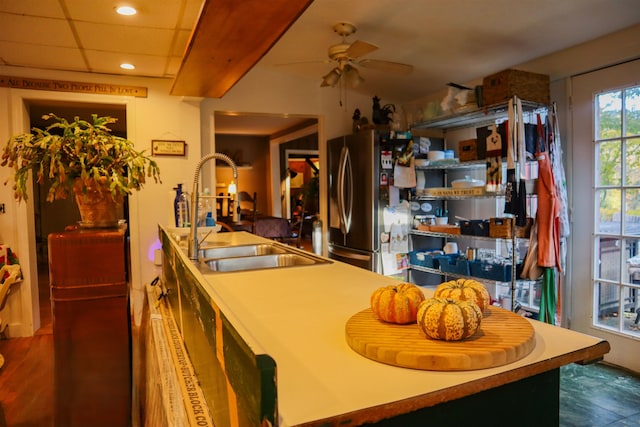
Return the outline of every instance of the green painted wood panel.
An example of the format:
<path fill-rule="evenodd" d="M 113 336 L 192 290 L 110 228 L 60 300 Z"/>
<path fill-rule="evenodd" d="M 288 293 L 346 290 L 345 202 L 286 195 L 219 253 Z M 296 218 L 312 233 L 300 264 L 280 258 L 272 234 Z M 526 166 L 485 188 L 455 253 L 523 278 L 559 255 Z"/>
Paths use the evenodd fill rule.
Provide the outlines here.
<path fill-rule="evenodd" d="M 162 274 L 164 285 L 169 291 L 167 299 L 181 331 L 184 343 L 203 391 L 216 427 L 233 426 L 236 418 L 240 427 L 255 427 L 267 422 L 274 426 L 277 426 L 277 389 L 275 360 L 266 354 L 255 354 L 226 316 L 208 295 L 196 276 L 189 270 L 166 234 L 161 232 L 164 256 Z M 222 351 L 218 353 L 216 345 L 221 339 Z"/>

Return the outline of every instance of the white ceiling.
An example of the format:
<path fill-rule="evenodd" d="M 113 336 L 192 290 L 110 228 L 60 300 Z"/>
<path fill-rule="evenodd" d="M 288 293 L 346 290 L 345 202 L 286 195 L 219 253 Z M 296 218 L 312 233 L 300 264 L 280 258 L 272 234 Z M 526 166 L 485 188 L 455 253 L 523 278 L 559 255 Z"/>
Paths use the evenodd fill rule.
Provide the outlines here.
<path fill-rule="evenodd" d="M 640 5 L 637 0 L 428 0 L 315 0 L 292 27 L 260 62 L 259 66 L 274 67 L 283 72 L 307 77 L 321 83 L 321 78 L 335 66 L 327 62 L 327 47 L 342 40 L 331 28 L 336 22 L 345 21 L 355 24 L 359 30 L 346 41 L 362 40 L 377 45 L 379 49 L 365 57 L 414 65 L 413 73 L 405 77 L 370 69 L 359 68 L 365 81 L 357 90 L 368 95 L 402 102 L 417 99 L 442 89 L 447 82 L 469 82 L 493 73 L 640 23 Z M 0 0 L 0 64 L 22 67 L 173 78 L 176 74 L 192 28 L 197 20 L 202 0 Z M 122 17 L 114 13 L 114 7 L 125 3 L 135 5 L 140 11 L 135 17 Z M 133 72 L 119 69 L 120 62 L 132 62 L 137 68 Z"/>
<path fill-rule="evenodd" d="M 13 66 L 112 74 L 122 74 L 172 78 L 177 73 L 183 53 L 200 10 L 201 0 L 135 0 L 129 1 L 111 0 L 0 0 L 0 63 Z M 115 7 L 124 4 L 135 4 L 140 12 L 134 16 L 121 16 L 115 13 Z M 121 70 L 118 65 L 124 61 L 137 65 L 134 72 Z"/>

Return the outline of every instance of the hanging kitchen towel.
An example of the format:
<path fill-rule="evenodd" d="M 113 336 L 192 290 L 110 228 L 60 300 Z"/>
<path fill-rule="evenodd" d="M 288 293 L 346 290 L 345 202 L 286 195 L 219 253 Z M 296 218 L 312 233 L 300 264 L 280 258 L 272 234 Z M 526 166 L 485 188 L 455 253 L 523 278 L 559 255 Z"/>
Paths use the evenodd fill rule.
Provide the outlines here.
<path fill-rule="evenodd" d="M 508 118 L 505 123 L 507 139 L 507 172 L 505 188 L 505 202 L 504 213 L 511 214 L 515 214 L 516 212 L 517 189 L 516 180 L 516 169 L 514 143 L 516 140 L 515 135 L 516 125 L 514 110 L 513 100 L 510 100 L 508 104 Z"/>
<path fill-rule="evenodd" d="M 523 263 L 523 268 L 520 277 L 523 279 L 537 280 L 543 275 L 543 269 L 538 266 L 538 225 L 536 220 L 534 220 L 530 233 L 528 250 Z"/>
<path fill-rule="evenodd" d="M 541 292 L 540 306 L 539 311 L 539 320 L 548 324 L 555 325 L 555 321 L 557 298 L 556 285 L 555 287 L 556 278 L 555 269 L 551 267 L 544 268 Z"/>
<path fill-rule="evenodd" d="M 549 151 L 551 159 L 552 169 L 559 207 L 559 218 L 560 252 L 559 250 L 560 258 L 561 271 L 565 271 L 567 252 L 567 247 L 566 240 L 570 233 L 570 226 L 568 212 L 568 201 L 566 177 L 562 159 L 563 158 L 560 135 L 557 116 L 556 104 L 553 102 L 551 113 L 547 118 L 548 122 L 549 142 Z M 558 286 L 560 286 L 562 276 L 560 275 L 558 279 Z"/>
<path fill-rule="evenodd" d="M 412 156 L 409 163 L 409 166 L 405 166 L 401 164 L 397 160 L 394 169 L 394 186 L 401 188 L 414 188 L 417 184 L 417 180 L 414 162 L 414 158 Z"/>
<path fill-rule="evenodd" d="M 556 105 L 554 101 L 552 105 L 552 110 L 551 114 L 548 118 L 551 122 L 549 126 L 551 134 L 550 149 L 550 153 L 556 191 L 560 204 L 560 233 L 561 237 L 568 237 L 570 233 L 570 226 L 568 212 L 568 199 L 566 181 L 566 176 L 562 160 L 563 155 L 561 145 L 561 140 L 558 122 Z"/>
<path fill-rule="evenodd" d="M 527 220 L 527 211 L 526 207 L 527 203 L 525 167 L 526 153 L 525 127 L 524 126 L 522 104 L 518 97 L 515 107 L 515 112 L 517 124 L 515 134 L 515 141 L 514 145 L 517 150 L 517 165 L 518 175 L 516 179 L 518 183 L 516 199 L 514 204 L 515 208 L 514 213 L 516 216 L 516 225 L 522 227 L 526 226 Z"/>
<path fill-rule="evenodd" d="M 490 134 L 486 140 L 486 191 L 491 192 L 495 192 L 499 191 L 502 180 L 502 139 L 495 125 L 493 125 Z"/>

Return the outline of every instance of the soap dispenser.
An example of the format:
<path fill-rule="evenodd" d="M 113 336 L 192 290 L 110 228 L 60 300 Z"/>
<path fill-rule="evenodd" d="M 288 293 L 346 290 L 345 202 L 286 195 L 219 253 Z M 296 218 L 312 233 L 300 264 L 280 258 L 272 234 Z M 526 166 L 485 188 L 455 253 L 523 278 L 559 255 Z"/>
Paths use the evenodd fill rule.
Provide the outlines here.
<path fill-rule="evenodd" d="M 176 194 L 174 200 L 174 209 L 175 225 L 176 227 L 180 227 L 183 225 L 180 223 L 179 210 L 179 206 L 180 200 L 182 193 L 182 184 L 180 183 L 176 185 L 178 186 L 173 188 L 176 192 Z"/>
<path fill-rule="evenodd" d="M 190 227 L 189 201 L 189 196 L 187 192 L 182 191 L 179 197 L 178 208 L 178 227 Z"/>

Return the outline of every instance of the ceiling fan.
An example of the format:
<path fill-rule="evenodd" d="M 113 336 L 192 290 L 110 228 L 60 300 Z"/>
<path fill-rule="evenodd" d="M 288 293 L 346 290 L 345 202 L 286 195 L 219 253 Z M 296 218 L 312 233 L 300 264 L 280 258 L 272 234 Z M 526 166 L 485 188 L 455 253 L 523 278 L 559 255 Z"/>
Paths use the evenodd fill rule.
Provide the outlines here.
<path fill-rule="evenodd" d="M 382 71 L 405 75 L 411 73 L 413 69 L 412 65 L 382 60 L 372 59 L 359 59 L 362 57 L 378 49 L 378 47 L 370 43 L 359 40 L 349 43 L 345 39 L 357 31 L 356 25 L 347 22 L 341 22 L 333 25 L 333 30 L 342 37 L 342 42 L 338 44 L 333 45 L 328 48 L 328 57 L 337 64 L 328 74 L 324 76 L 321 85 L 323 88 L 329 86 L 334 87 L 341 79 L 351 87 L 355 87 L 364 81 L 355 65 L 367 68 L 376 69 Z"/>

